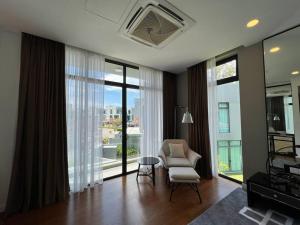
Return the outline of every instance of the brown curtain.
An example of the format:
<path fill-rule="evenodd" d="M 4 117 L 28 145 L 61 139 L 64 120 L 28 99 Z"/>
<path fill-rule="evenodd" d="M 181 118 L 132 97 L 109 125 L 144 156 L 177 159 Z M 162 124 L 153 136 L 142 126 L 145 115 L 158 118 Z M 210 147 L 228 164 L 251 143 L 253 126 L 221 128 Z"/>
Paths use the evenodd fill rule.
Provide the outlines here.
<path fill-rule="evenodd" d="M 175 123 L 174 112 L 176 105 L 176 75 L 168 72 L 164 72 L 163 75 L 163 138 L 166 139 L 171 139 L 175 137 L 174 128 L 175 128 L 174 123 Z"/>
<path fill-rule="evenodd" d="M 21 61 L 18 120 L 15 152 L 10 186 L 6 210 L 8 214 L 14 213 L 40 207 L 63 200 L 68 196 L 69 189 L 68 176 L 67 153 L 66 124 L 65 93 L 65 48 L 64 44 L 22 33 Z"/>
<path fill-rule="evenodd" d="M 211 161 L 210 150 L 209 129 L 208 114 L 207 91 L 207 79 L 206 62 L 203 62 L 189 68 L 188 69 L 188 104 L 190 112 L 193 118 L 194 123 L 189 125 L 189 144 L 192 149 L 200 154 L 202 158 L 198 163 L 196 169 L 199 174 L 203 177 L 208 179 L 212 179 Z"/>

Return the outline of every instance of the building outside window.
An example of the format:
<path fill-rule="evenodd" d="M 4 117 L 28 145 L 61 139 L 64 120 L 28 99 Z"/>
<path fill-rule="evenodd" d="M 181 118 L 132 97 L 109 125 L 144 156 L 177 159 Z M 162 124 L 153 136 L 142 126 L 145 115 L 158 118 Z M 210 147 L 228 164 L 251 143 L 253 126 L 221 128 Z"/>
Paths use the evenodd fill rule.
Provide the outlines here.
<path fill-rule="evenodd" d="M 230 131 L 230 123 L 229 106 L 229 102 L 219 102 L 218 105 L 218 115 L 219 129 L 219 133 L 229 133 Z"/>

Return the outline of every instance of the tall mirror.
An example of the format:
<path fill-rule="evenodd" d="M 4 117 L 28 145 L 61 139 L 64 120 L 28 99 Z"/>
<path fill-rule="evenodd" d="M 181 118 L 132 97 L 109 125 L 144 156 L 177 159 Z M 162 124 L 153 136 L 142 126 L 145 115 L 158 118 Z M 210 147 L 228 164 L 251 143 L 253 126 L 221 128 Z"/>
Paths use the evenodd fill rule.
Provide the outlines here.
<path fill-rule="evenodd" d="M 300 26 L 264 40 L 264 53 L 265 73 L 266 95 L 267 120 L 268 128 L 268 143 L 269 151 L 277 155 L 281 155 L 294 158 L 298 155 L 300 155 L 300 149 L 296 147 L 300 144 L 300 110 L 299 106 L 300 86 Z"/>

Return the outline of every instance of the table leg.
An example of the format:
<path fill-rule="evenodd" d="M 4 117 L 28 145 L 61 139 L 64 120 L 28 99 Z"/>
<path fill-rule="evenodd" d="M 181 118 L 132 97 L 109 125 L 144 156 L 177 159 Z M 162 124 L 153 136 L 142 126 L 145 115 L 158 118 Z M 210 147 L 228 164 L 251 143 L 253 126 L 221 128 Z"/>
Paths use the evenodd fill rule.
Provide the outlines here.
<path fill-rule="evenodd" d="M 140 168 L 140 164 L 138 164 L 138 167 L 136 179 L 138 181 L 139 172 Z"/>
<path fill-rule="evenodd" d="M 153 164 L 152 166 L 152 174 L 153 184 L 155 187 L 155 169 Z"/>

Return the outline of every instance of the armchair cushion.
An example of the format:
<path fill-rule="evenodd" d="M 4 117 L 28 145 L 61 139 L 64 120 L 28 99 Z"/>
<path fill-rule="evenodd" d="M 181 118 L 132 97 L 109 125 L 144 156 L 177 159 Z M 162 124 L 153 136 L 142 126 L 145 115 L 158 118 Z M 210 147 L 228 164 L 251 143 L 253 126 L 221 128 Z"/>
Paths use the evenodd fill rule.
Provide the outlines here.
<path fill-rule="evenodd" d="M 194 169 L 190 167 L 173 167 L 169 169 L 169 176 L 174 180 L 196 180 L 200 179 L 200 177 Z"/>
<path fill-rule="evenodd" d="M 184 151 L 183 145 L 181 144 L 177 144 L 169 143 L 170 153 L 170 157 L 175 158 L 184 158 L 186 157 Z"/>
<path fill-rule="evenodd" d="M 183 145 L 184 153 L 186 154 L 189 148 L 186 142 L 184 141 L 186 140 L 178 139 L 168 139 L 164 140 L 164 141 L 162 145 L 161 150 L 164 152 L 165 156 L 170 156 L 170 150 L 169 146 L 170 142 L 172 144 L 181 144 Z"/>

